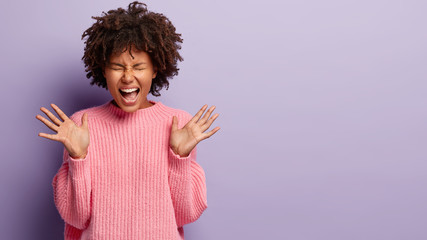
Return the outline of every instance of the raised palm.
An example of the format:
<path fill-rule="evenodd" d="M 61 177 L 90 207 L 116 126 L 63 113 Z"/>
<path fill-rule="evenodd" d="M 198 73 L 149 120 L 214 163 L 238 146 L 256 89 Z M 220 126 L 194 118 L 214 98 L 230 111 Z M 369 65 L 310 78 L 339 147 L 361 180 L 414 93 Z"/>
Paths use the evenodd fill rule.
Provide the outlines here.
<path fill-rule="evenodd" d="M 82 117 L 82 125 L 78 126 L 60 109 L 55 104 L 51 104 L 52 107 L 63 121 L 59 120 L 57 117 L 44 107 L 40 108 L 51 120 L 52 122 L 39 115 L 36 116 L 36 118 L 43 122 L 49 128 L 58 134 L 53 134 L 39 133 L 38 135 L 45 138 L 63 143 L 64 146 L 72 158 L 85 158 L 90 141 L 89 136 L 87 113 L 84 113 Z"/>
<path fill-rule="evenodd" d="M 182 157 L 186 157 L 199 142 L 211 136 L 215 133 L 221 128 L 218 127 L 214 128 L 214 129 L 207 133 L 203 133 L 212 125 L 213 121 L 220 115 L 218 113 L 208 119 L 215 108 L 215 106 L 211 107 L 201 119 L 201 117 L 206 109 L 208 105 L 204 105 L 192 119 L 182 128 L 178 130 L 178 120 L 174 115 L 173 119 L 170 138 L 170 147 L 174 152 Z"/>

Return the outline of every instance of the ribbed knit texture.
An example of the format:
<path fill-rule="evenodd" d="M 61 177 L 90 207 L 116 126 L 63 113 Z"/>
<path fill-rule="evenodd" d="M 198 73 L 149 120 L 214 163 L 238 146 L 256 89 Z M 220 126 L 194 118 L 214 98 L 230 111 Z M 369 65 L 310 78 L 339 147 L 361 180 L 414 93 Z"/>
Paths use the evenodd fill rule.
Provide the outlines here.
<path fill-rule="evenodd" d="M 207 207 L 207 196 L 204 171 L 196 161 L 196 147 L 187 158 L 174 153 L 168 144 L 173 115 L 177 116 L 181 129 L 193 116 L 184 111 L 168 107 L 159 102 L 150 101 L 153 106 L 130 113 L 124 111 L 110 101 L 102 105 L 82 110 L 73 114 L 70 118 L 80 127 L 83 112 L 88 112 L 88 125 L 90 133 L 90 143 L 87 156 L 83 159 L 72 159 L 64 147 L 63 163 L 53 179 L 54 201 L 59 213 L 65 222 L 64 240 L 86 239 L 107 240 L 170 240 L 184 240 L 183 225 L 197 220 Z"/>

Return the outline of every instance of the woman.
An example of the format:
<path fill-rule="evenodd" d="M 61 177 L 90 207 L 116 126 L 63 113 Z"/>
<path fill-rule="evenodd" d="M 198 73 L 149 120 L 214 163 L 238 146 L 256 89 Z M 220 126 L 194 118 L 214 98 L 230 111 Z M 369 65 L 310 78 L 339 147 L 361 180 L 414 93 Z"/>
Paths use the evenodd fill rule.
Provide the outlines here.
<path fill-rule="evenodd" d="M 39 115 L 35 117 L 58 134 L 39 133 L 39 136 L 64 143 L 63 163 L 53 179 L 55 205 L 65 222 L 65 239 L 184 239 L 183 225 L 197 220 L 207 207 L 205 176 L 203 169 L 196 161 L 196 145 L 201 141 L 215 134 L 220 128 L 206 132 L 218 116 L 218 114 L 211 115 L 215 107 L 203 106 L 194 117 L 182 110 L 170 108 L 159 102 L 148 100 L 146 95 L 160 96 L 159 91 L 164 87 L 168 88 L 169 84 L 168 79 L 178 74 L 177 61 L 183 60 L 178 51 L 182 40 L 170 21 L 161 14 L 148 11 L 144 3 L 132 2 L 127 9 L 111 10 L 99 17 L 93 17 L 97 21 L 83 33 L 82 38 L 86 38 L 83 58 L 88 78 L 93 78 L 91 83 L 108 89 L 114 99 L 104 104 L 76 112 L 69 118 L 56 104 L 50 104 L 61 120 L 44 107 L 40 109 L 52 120 L 50 121 Z"/>

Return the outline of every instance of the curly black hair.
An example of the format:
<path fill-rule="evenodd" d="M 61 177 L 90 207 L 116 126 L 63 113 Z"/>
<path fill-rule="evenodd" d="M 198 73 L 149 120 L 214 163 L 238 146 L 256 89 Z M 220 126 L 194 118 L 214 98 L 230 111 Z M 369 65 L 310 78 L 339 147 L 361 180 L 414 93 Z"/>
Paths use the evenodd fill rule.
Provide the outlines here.
<path fill-rule="evenodd" d="M 106 80 L 103 74 L 103 70 L 107 65 L 112 54 L 122 52 L 128 50 L 132 57 L 131 50 L 132 46 L 148 53 L 157 72 L 156 77 L 153 79 L 150 92 L 154 96 L 160 96 L 159 91 L 165 86 L 167 90 L 169 86 L 168 79 L 178 75 L 177 61 L 184 61 L 178 51 L 181 47 L 183 40 L 180 34 L 176 33 L 176 29 L 167 17 L 162 14 L 148 11 L 146 4 L 135 1 L 130 3 L 127 10 L 120 8 L 115 10 L 111 10 L 99 17 L 91 17 L 97 21 L 83 33 L 82 40 L 87 37 L 85 43 L 84 54 L 82 58 L 85 65 L 86 76 L 89 80 L 92 76 L 91 86 L 95 84 L 108 90 Z"/>

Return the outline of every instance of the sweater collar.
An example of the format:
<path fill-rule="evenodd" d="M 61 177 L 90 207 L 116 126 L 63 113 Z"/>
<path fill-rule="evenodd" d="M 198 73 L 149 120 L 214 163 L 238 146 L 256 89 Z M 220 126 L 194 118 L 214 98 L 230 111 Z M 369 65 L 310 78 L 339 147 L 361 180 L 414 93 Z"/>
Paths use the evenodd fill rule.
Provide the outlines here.
<path fill-rule="evenodd" d="M 146 122 L 154 122 L 163 119 L 168 116 L 169 116 L 167 107 L 159 101 L 155 102 L 156 101 L 148 100 L 148 101 L 153 104 L 152 106 L 135 111 L 130 113 L 125 111 L 113 104 L 113 100 L 111 100 L 103 105 L 106 111 L 105 117 L 104 115 L 103 118 L 113 121 L 123 122 L 132 121 L 136 120 Z"/>

